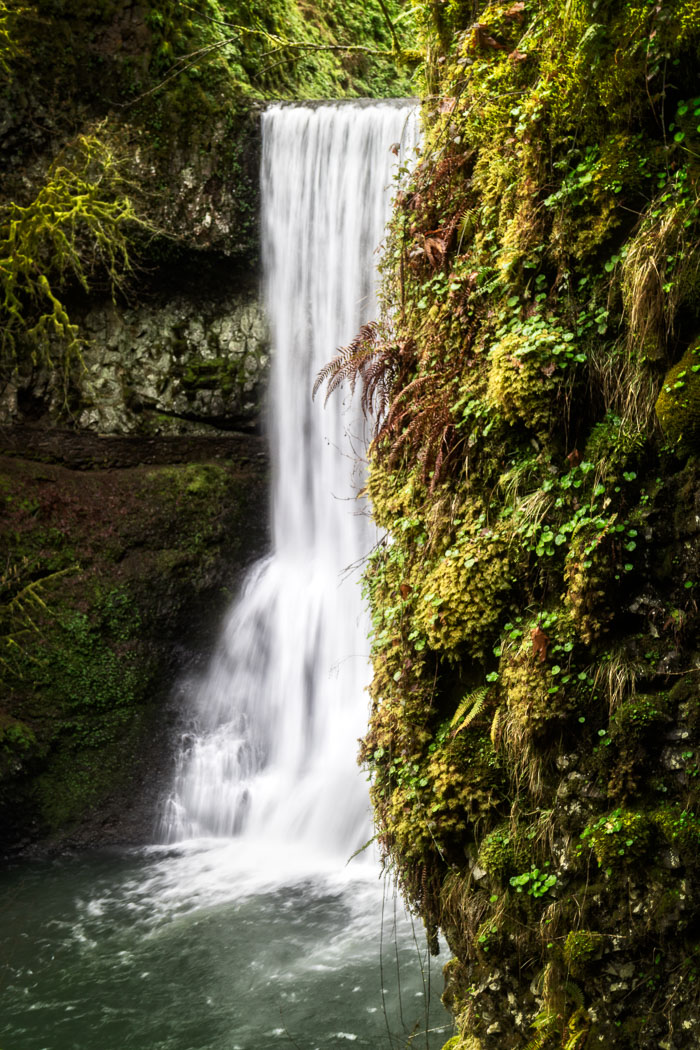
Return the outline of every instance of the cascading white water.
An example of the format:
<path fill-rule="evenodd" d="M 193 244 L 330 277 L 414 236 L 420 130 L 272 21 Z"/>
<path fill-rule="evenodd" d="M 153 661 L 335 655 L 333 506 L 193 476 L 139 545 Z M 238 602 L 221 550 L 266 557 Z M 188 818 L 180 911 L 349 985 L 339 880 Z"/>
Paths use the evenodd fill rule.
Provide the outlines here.
<path fill-rule="evenodd" d="M 357 408 L 344 412 L 340 395 L 312 403 L 311 392 L 317 371 L 376 314 L 374 252 L 380 242 L 389 211 L 397 142 L 403 159 L 411 159 L 419 136 L 411 103 L 342 104 L 314 106 L 272 106 L 263 116 L 262 223 L 265 294 L 274 346 L 269 408 L 273 479 L 273 552 L 251 572 L 242 595 L 231 612 L 217 653 L 196 698 L 196 730 L 180 757 L 176 785 L 167 812 L 165 838 L 171 842 L 199 836 L 236 836 L 297 845 L 344 859 L 366 838 L 369 820 L 366 786 L 355 762 L 356 740 L 364 731 L 367 710 L 368 642 L 356 568 L 373 542 L 365 506 L 356 498 L 361 482 L 358 458 L 363 448 L 363 422 Z"/>

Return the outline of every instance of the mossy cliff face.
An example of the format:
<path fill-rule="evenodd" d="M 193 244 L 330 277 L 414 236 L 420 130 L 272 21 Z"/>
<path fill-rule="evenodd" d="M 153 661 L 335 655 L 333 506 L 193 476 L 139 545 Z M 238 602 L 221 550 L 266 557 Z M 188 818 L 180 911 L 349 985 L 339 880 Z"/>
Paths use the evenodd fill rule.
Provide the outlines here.
<path fill-rule="evenodd" d="M 171 688 L 188 663 L 209 649 L 244 566 L 265 548 L 266 485 L 256 441 L 142 441 L 138 451 L 127 440 L 80 442 L 71 448 L 68 464 L 27 460 L 5 454 L 0 465 L 0 499 L 2 503 L 2 589 L 0 739 L 0 850 L 39 839 L 62 842 L 150 841 L 154 828 L 156 794 L 168 762 L 174 711 L 169 704 Z M 56 440 L 39 450 L 48 461 L 50 449 L 66 449 Z"/>
<path fill-rule="evenodd" d="M 186 7 L 170 0 L 37 1 L 0 6 L 0 137 L 4 174 L 0 203 L 0 255 L 4 274 L 0 310 L 0 381 L 5 389 L 2 423 L 24 414 L 24 404 L 48 403 L 46 420 L 100 430 L 100 416 L 83 410 L 95 398 L 90 386 L 95 358 L 104 357 L 100 331 L 83 323 L 99 298 L 119 312 L 179 293 L 195 316 L 206 281 L 227 286 L 233 310 L 254 288 L 258 264 L 259 115 L 265 99 L 404 94 L 408 76 L 397 68 L 396 1 L 335 4 L 273 0 L 261 6 L 242 0 L 202 0 Z M 150 367 L 127 343 L 117 349 L 131 359 L 125 372 L 103 360 L 101 383 L 138 388 Z M 160 339 L 162 352 L 181 365 L 189 351 L 195 370 L 201 363 L 200 348 L 165 328 Z M 256 343 L 257 373 L 247 384 L 265 385 L 265 336 L 261 332 Z M 222 383 L 229 386 L 239 363 L 216 351 L 222 362 Z M 175 403 L 165 411 L 177 415 L 181 408 Z"/>
<path fill-rule="evenodd" d="M 630 2 L 525 2 L 484 5 L 424 5 L 422 32 L 427 55 L 424 153 L 417 171 L 399 192 L 385 265 L 386 320 L 361 347 L 355 364 L 368 396 L 384 409 L 371 451 L 369 490 L 377 521 L 388 532 L 366 568 L 366 589 L 373 617 L 372 715 L 361 756 L 372 773 L 372 799 L 386 862 L 424 921 L 432 944 L 441 927 L 455 956 L 446 969 L 448 1002 L 458 1021 L 452 1050 L 686 1049 L 698 1038 L 700 870 L 698 571 L 700 567 L 696 390 L 700 255 L 700 9 L 690 0 L 653 4 Z"/>

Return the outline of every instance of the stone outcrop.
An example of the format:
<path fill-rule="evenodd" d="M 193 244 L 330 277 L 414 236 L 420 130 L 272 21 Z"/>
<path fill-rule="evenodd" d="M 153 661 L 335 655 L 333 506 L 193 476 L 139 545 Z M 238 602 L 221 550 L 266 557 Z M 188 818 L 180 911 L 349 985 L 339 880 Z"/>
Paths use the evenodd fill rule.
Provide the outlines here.
<path fill-rule="evenodd" d="M 234 285 L 216 298 L 183 294 L 119 307 L 110 301 L 92 304 L 80 323 L 86 339 L 80 372 L 80 397 L 69 418 L 74 428 L 106 435 L 183 434 L 246 431 L 258 428 L 266 383 L 269 358 L 268 330 L 262 306 L 255 288 L 241 290 Z M 8 383 L 0 400 L 0 425 L 36 420 L 59 421 L 66 416 L 61 386 L 52 372 L 42 369 Z"/>

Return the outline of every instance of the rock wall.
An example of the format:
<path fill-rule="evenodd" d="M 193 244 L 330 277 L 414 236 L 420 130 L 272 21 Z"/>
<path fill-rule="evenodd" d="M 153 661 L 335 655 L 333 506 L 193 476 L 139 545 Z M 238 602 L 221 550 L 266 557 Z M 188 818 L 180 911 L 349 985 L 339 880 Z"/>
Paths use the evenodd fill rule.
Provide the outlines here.
<path fill-rule="evenodd" d="M 254 298 L 257 292 L 260 136 L 259 117 L 265 98 L 403 93 L 406 77 L 394 65 L 389 21 L 396 3 L 349 4 L 332 16 L 324 8 L 285 0 L 253 12 L 234 0 L 228 0 L 215 16 L 206 4 L 185 10 L 168 0 L 75 3 L 35 0 L 19 8 L 0 8 L 4 50 L 0 73 L 5 89 L 0 107 L 0 143 L 7 175 L 0 195 L 0 240 L 10 262 L 0 316 L 0 388 L 3 394 L 0 422 L 37 420 L 44 405 L 46 421 L 104 432 L 183 429 L 187 420 L 228 429 L 255 426 L 266 377 L 266 335 Z M 264 69 L 267 51 L 276 44 L 274 70 Z M 172 361 L 171 379 L 167 378 L 167 355 Z"/>
<path fill-rule="evenodd" d="M 700 320 L 699 25 L 696 6 L 686 0 L 658 4 L 539 2 L 422 6 L 422 32 L 427 54 L 423 160 L 399 195 L 385 262 L 385 316 L 336 366 L 382 409 L 370 453 L 369 491 L 376 521 L 387 533 L 368 563 L 364 581 L 373 613 L 372 715 L 362 754 L 368 768 L 380 844 L 405 896 L 423 917 L 433 950 L 441 928 L 452 952 L 445 996 L 459 1031 L 444 1050 L 685 1050 L 697 1042 L 700 872 L 700 705 L 697 354 Z"/>
<path fill-rule="evenodd" d="M 195 287 L 174 297 L 151 296 L 151 301 L 117 307 L 111 300 L 91 303 L 84 316 L 77 315 L 86 340 L 80 367 L 80 397 L 69 416 L 74 428 L 106 435 L 188 434 L 254 430 L 260 427 L 269 360 L 269 342 L 266 320 L 255 284 L 246 290 L 235 276 L 232 284 L 212 299 L 211 290 L 198 292 Z M 13 377 L 6 385 L 0 404 L 0 424 L 66 420 L 64 397 L 59 378 L 50 370 L 40 369 L 26 377 Z"/>

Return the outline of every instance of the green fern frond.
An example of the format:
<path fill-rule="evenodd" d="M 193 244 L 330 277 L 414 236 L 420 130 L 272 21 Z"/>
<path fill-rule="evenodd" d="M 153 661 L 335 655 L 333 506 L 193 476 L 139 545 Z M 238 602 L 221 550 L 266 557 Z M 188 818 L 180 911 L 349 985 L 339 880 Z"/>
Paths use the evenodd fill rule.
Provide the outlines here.
<path fill-rule="evenodd" d="M 524 1048 L 524 1050 L 545 1050 L 550 1039 L 555 1033 L 557 1029 L 557 1015 L 549 1011 L 543 1011 L 534 1020 L 531 1027 L 537 1029 L 535 1036 L 530 1040 Z"/>
<path fill-rule="evenodd" d="M 565 990 L 567 995 L 576 1005 L 579 1009 L 583 1009 L 584 1005 L 584 995 L 580 986 L 575 982 L 571 980 L 567 980 L 565 984 Z"/>
<path fill-rule="evenodd" d="M 463 699 L 451 721 L 451 727 L 453 730 L 453 736 L 465 728 L 476 718 L 483 708 L 490 688 L 486 687 L 480 687 L 470 693 Z"/>

